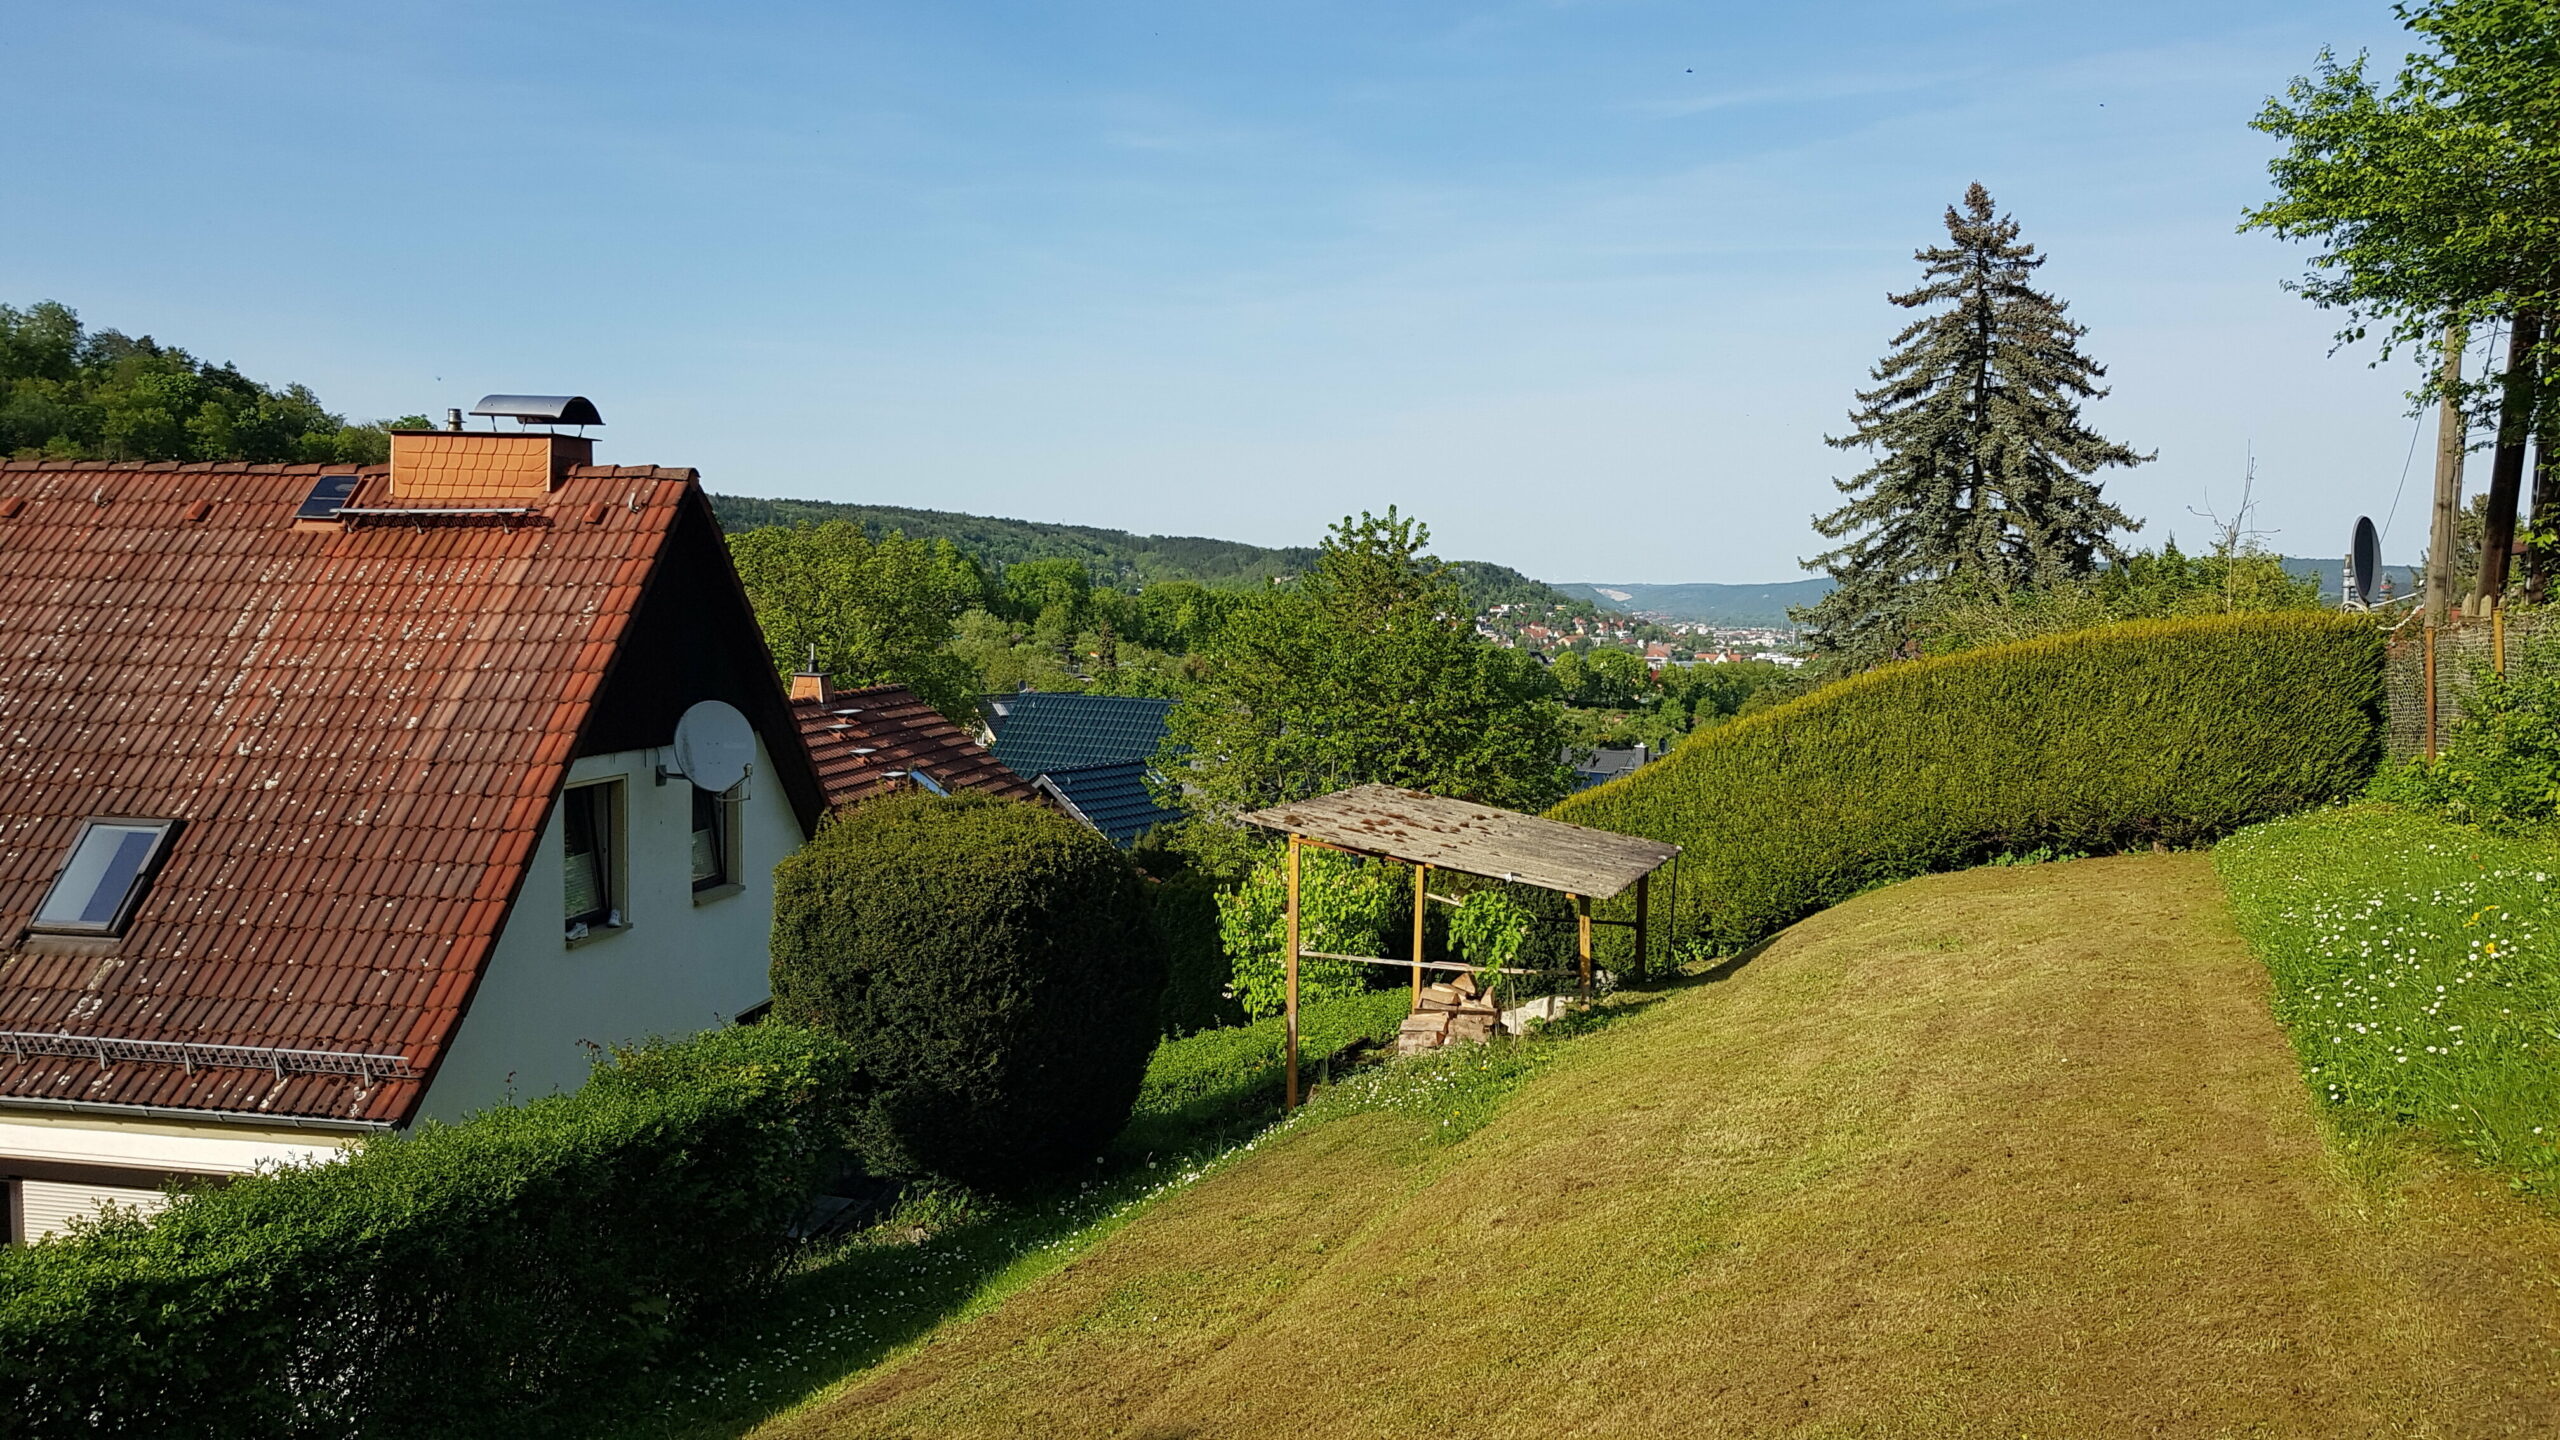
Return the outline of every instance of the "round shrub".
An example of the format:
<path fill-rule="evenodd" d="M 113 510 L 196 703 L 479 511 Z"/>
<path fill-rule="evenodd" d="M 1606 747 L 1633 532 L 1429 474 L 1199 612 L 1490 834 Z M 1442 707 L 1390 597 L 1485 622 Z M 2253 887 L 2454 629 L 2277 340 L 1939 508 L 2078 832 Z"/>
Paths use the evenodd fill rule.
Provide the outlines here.
<path fill-rule="evenodd" d="M 1167 960 L 1136 870 L 1107 840 L 1055 810 L 981 795 L 916 795 L 871 800 L 834 820 L 777 870 L 772 980 L 776 1018 L 845 1036 L 857 1050 L 870 1093 L 852 1128 L 863 1160 L 882 1174 L 930 1174 L 995 1187 L 1096 1155 L 1126 1121 L 1155 1040 Z"/>

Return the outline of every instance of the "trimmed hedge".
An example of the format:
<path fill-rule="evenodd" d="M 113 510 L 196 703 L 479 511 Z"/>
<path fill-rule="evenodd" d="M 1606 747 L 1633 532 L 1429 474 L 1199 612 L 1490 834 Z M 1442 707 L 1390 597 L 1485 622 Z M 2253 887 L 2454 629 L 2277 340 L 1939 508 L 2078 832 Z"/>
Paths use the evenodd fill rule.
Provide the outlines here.
<path fill-rule="evenodd" d="M 121 1217 L 0 1255 L 0 1433 L 29 1436 L 531 1436 L 583 1428 L 599 1395 L 639 1375 L 685 1326 L 757 1291 L 789 1252 L 791 1227 L 838 1162 L 854 1071 L 844 1047 L 822 1036 L 771 1026 L 728 1030 L 615 1056 L 580 1091 L 365 1141 L 340 1160 L 251 1176 L 183 1197 L 150 1222 Z"/>
<path fill-rule="evenodd" d="M 1694 737 L 1661 762 L 1567 799 L 1549 812 L 1554 818 L 1683 844 L 1675 909 L 1680 933 L 1722 951 L 1740 948 L 1876 884 L 2039 849 L 2080 853 L 2206 842 L 2240 827 L 2353 794 L 2381 759 L 2382 635 L 2369 620 L 2315 611 L 2117 625 L 1881 668 Z M 1656 913 L 1671 899 L 1657 884 Z"/>
<path fill-rule="evenodd" d="M 869 801 L 840 816 L 777 868 L 772 977 L 776 1018 L 845 1036 L 860 1054 L 868 1089 L 853 1125 L 856 1148 L 876 1174 L 945 1176 L 971 1185 L 1002 1186 L 1096 1156 L 1126 1121 L 1156 1036 L 1167 965 L 1140 876 L 1125 856 L 1094 831 L 1050 808 L 978 794 L 911 794 Z"/>
<path fill-rule="evenodd" d="M 1241 1006 L 1228 993 L 1233 977 L 1220 932 L 1215 877 L 1187 872 L 1150 887 L 1151 915 L 1168 956 L 1168 974 L 1159 1017 L 1162 1034 L 1177 1036 L 1239 1023 L 1245 1018 Z"/>

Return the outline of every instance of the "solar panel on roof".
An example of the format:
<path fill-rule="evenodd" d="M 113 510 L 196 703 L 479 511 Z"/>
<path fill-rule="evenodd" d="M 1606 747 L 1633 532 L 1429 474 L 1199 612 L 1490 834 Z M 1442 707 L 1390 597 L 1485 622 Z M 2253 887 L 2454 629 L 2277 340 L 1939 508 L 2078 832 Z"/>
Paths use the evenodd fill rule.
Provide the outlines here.
<path fill-rule="evenodd" d="M 361 477 L 354 475 L 331 475 L 320 478 L 295 513 L 294 519 L 326 520 L 333 518 L 344 508 L 360 482 Z"/>

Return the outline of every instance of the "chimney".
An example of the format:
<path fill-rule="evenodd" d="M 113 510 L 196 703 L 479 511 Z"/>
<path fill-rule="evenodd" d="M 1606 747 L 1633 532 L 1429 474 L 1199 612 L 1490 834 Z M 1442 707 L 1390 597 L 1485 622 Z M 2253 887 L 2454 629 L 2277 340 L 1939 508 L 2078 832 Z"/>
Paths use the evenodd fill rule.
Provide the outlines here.
<path fill-rule="evenodd" d="M 395 499 L 432 505 L 482 499 L 539 499 L 557 488 L 570 467 L 593 464 L 593 439 L 549 430 L 471 431 L 463 429 L 459 412 L 447 410 L 447 428 L 392 431 L 390 495 Z M 603 423 L 593 404 L 580 396 L 485 396 L 472 414 L 513 419 L 526 427 L 535 423 L 585 425 Z"/>
<path fill-rule="evenodd" d="M 830 684 L 823 674 L 805 671 L 793 674 L 789 698 L 794 702 L 812 701 L 823 704 L 832 700 L 833 696 Z"/>

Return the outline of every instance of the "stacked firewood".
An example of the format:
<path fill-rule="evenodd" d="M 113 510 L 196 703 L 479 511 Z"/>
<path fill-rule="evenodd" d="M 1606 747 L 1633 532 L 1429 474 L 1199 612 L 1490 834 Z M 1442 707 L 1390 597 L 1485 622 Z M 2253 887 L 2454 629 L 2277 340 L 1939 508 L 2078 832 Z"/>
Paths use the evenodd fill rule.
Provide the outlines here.
<path fill-rule="evenodd" d="M 1472 973 L 1460 972 L 1450 981 L 1422 987 L 1416 1010 L 1401 1025 L 1398 1040 L 1398 1053 L 1408 1055 L 1439 1048 L 1451 1042 L 1483 1041 L 1490 1038 L 1500 1024 L 1500 1010 L 1492 995 L 1482 992 Z"/>

